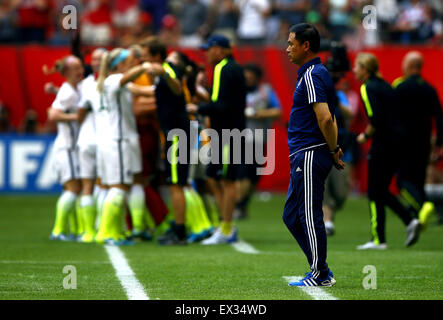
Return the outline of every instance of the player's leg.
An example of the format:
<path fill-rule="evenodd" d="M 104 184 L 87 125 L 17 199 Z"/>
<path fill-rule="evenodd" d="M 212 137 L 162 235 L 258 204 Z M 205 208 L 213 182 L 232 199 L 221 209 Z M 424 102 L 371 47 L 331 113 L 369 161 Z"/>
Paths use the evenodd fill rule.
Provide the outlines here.
<path fill-rule="evenodd" d="M 171 195 L 171 199 L 175 223 L 174 223 L 170 232 L 158 238 L 158 243 L 164 245 L 179 245 L 187 243 L 185 224 L 186 204 L 186 200 L 184 192 L 184 186 L 186 186 L 188 181 L 189 167 L 189 161 L 186 163 L 180 163 L 178 157 L 179 139 L 175 137 L 173 141 L 167 141 L 165 150 L 171 150 L 171 163 L 165 158 L 166 176 L 166 181 Z"/>
<path fill-rule="evenodd" d="M 58 175 L 58 180 L 63 186 L 63 191 L 57 202 L 55 222 L 53 228 L 50 238 L 56 240 L 69 240 L 68 235 L 70 227 L 70 219 L 75 224 L 75 211 L 76 201 L 81 188 L 78 178 L 78 168 L 76 160 L 76 155 L 72 150 L 62 149 L 55 152 L 55 169 Z"/>
<path fill-rule="evenodd" d="M 75 215 L 75 210 L 76 202 L 80 189 L 80 184 L 78 180 L 71 179 L 73 180 L 66 181 L 63 185 L 63 191 L 57 201 L 56 208 L 56 216 L 54 226 L 50 238 L 53 240 L 68 240 L 69 228 L 69 222 L 70 216 Z"/>
<path fill-rule="evenodd" d="M 80 175 L 82 183 L 82 194 L 80 198 L 80 217 L 84 231 L 82 238 L 82 242 L 93 242 L 95 237 L 95 223 L 97 211 L 96 203 L 94 197 L 94 188 L 96 176 L 96 146 L 88 146 L 79 150 L 80 171 Z"/>
<path fill-rule="evenodd" d="M 385 228 L 385 200 L 389 185 L 386 185 L 387 178 L 383 175 L 384 171 L 383 162 L 378 155 L 371 155 L 368 161 L 368 193 L 371 233 L 371 241 L 357 247 L 358 250 L 375 249 L 386 249 Z"/>
<path fill-rule="evenodd" d="M 152 239 L 151 235 L 145 232 L 146 227 L 145 224 L 145 216 L 147 213 L 145 194 L 143 183 L 142 166 L 142 153 L 139 140 L 137 139 L 131 139 L 129 145 L 131 153 L 130 159 L 131 161 L 131 165 L 130 169 L 134 174 L 134 183 L 130 190 L 128 198 L 128 204 L 132 220 L 133 228 L 133 236 L 143 236 L 144 239 Z M 150 227 L 153 228 L 152 224 Z"/>
<path fill-rule="evenodd" d="M 133 182 L 133 174 L 128 170 L 130 167 L 130 154 L 128 144 L 124 141 L 110 141 L 109 143 L 103 144 L 99 148 L 99 153 L 105 154 L 107 160 L 104 164 L 103 171 L 103 179 L 110 188 L 104 201 L 103 212 L 96 238 L 97 242 L 101 243 L 107 241 L 118 244 L 120 241 L 125 239 L 122 228 L 122 222 L 124 215 L 126 196 Z"/>

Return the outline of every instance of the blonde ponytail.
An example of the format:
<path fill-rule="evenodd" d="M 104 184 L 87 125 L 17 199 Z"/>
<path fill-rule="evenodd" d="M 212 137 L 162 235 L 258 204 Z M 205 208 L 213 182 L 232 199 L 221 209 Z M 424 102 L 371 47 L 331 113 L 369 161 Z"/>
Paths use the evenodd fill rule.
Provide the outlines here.
<path fill-rule="evenodd" d="M 100 68 L 98 77 L 97 82 L 97 90 L 102 93 L 104 82 L 109 72 L 116 68 L 111 69 L 110 66 L 111 65 L 113 60 L 118 56 L 123 49 L 121 48 L 118 48 L 114 49 L 110 52 L 104 52 L 101 59 Z"/>
<path fill-rule="evenodd" d="M 379 64 L 377 59 L 375 55 L 371 53 L 365 53 L 363 52 L 358 54 L 356 58 L 356 62 L 361 66 L 366 69 L 368 73 L 372 76 L 375 76 L 379 78 L 383 79 L 382 75 L 379 71 Z"/>

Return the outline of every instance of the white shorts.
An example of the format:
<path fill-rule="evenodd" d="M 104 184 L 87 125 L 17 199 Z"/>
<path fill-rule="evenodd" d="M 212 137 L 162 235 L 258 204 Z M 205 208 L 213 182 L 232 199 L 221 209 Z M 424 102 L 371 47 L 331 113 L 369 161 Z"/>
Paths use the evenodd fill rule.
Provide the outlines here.
<path fill-rule="evenodd" d="M 95 179 L 97 176 L 97 164 L 96 145 L 91 144 L 86 146 L 79 146 L 79 164 L 80 170 L 79 174 L 81 179 Z"/>
<path fill-rule="evenodd" d="M 63 185 L 67 182 L 71 180 L 75 180 L 80 178 L 79 172 L 79 168 L 78 149 L 71 150 L 73 149 L 59 149 L 54 151 L 54 168 L 57 175 L 57 181 Z"/>
<path fill-rule="evenodd" d="M 102 183 L 106 185 L 111 185 L 124 184 L 129 185 L 133 184 L 133 175 L 137 173 L 141 172 L 141 156 L 140 147 L 135 147 L 134 141 L 132 144 L 127 140 L 116 141 L 118 140 L 113 140 L 98 144 L 97 163 L 98 165 L 97 170 Z"/>
<path fill-rule="evenodd" d="M 131 168 L 133 173 L 136 174 L 141 173 L 143 169 L 142 162 L 142 155 L 140 143 L 138 136 L 130 139 L 129 138 L 131 157 Z"/>

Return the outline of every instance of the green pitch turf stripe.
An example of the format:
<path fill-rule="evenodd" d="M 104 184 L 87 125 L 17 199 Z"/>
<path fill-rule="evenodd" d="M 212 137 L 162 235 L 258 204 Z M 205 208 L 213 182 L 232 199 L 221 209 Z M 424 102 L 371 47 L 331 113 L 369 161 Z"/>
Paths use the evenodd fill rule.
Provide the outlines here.
<path fill-rule="evenodd" d="M 259 254 L 260 252 L 251 245 L 248 243 L 242 240 L 238 240 L 237 242 L 231 244 L 236 251 L 247 254 Z"/>
<path fill-rule="evenodd" d="M 318 287 L 299 287 L 301 290 L 310 296 L 315 300 L 339 300 L 339 299 L 330 294 L 325 291 L 326 289 Z M 283 277 L 288 283 L 290 282 L 297 281 L 303 279 L 303 277 L 297 276 L 283 276 Z"/>
<path fill-rule="evenodd" d="M 129 300 L 149 300 L 149 298 L 145 292 L 143 286 L 137 279 L 134 272 L 130 267 L 125 257 L 123 252 L 118 247 L 114 246 L 110 246 L 106 245 L 105 248 L 107 252 L 111 262 L 116 272 L 116 276 L 117 276 L 127 295 Z"/>

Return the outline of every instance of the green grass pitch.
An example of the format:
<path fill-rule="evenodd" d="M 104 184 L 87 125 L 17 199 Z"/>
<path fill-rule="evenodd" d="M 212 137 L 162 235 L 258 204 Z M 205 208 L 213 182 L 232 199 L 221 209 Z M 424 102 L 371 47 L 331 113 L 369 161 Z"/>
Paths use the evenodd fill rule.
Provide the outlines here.
<path fill-rule="evenodd" d="M 300 249 L 283 224 L 281 217 L 285 195 L 273 195 L 269 201 L 263 201 L 254 196 L 250 209 L 250 218 L 237 223 L 240 238 L 259 250 L 259 254 L 247 254 L 239 252 L 229 245 L 207 247 L 197 244 L 180 247 L 162 247 L 154 243 L 138 243 L 134 246 L 121 248 L 137 278 L 150 298 L 163 300 L 272 299 L 284 300 L 313 299 L 310 295 L 298 288 L 288 287 L 283 276 L 301 276 L 309 270 L 306 260 Z M 48 238 L 54 219 L 55 196 L 4 196 L 0 197 L 0 299 L 128 299 L 118 279 L 106 252 L 102 245 L 70 242 L 51 242 Z M 366 198 L 351 198 L 337 215 L 335 221 L 337 233 L 328 239 L 328 262 L 335 275 L 337 283 L 334 287 L 322 289 L 337 299 L 443 299 L 443 281 L 440 275 L 443 270 L 443 226 L 437 225 L 435 215 L 428 229 L 421 234 L 419 242 L 411 248 L 404 248 L 405 229 L 398 218 L 388 211 L 387 218 L 387 229 L 388 251 L 357 251 L 355 247 L 369 240 L 369 216 Z M 63 288 L 63 267 L 71 264 L 77 269 L 77 290 L 67 290 Z M 363 268 L 367 265 L 375 265 L 377 289 L 365 290 L 362 285 L 365 275 Z"/>

